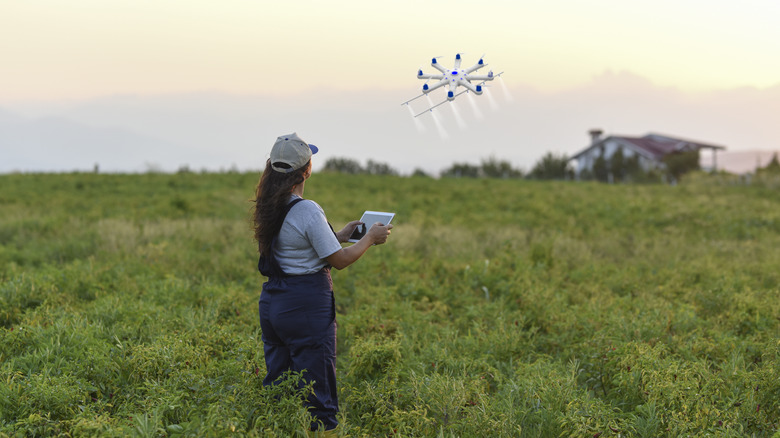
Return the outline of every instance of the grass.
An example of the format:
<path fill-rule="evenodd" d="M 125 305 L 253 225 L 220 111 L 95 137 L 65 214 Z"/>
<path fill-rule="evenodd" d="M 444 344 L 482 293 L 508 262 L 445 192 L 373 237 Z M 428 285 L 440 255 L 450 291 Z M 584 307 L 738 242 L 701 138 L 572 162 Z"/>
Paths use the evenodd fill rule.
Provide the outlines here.
<path fill-rule="evenodd" d="M 495 180 L 440 179 L 314 174 L 305 193 L 323 206 L 335 227 L 360 216 L 364 209 L 396 211 L 395 227 L 388 244 L 374 248 L 353 267 L 333 273 L 339 325 L 339 377 L 343 434 L 350 436 L 774 436 L 780 426 L 780 218 L 780 192 L 770 186 L 719 185 L 702 176 L 677 186 Z M 260 383 L 264 373 L 257 307 L 261 283 L 248 215 L 257 174 L 182 174 L 126 175 L 62 174 L 0 175 L 0 436 L 304 436 L 308 416 L 300 402 L 306 391 L 292 375 L 281 388 L 264 389 Z"/>

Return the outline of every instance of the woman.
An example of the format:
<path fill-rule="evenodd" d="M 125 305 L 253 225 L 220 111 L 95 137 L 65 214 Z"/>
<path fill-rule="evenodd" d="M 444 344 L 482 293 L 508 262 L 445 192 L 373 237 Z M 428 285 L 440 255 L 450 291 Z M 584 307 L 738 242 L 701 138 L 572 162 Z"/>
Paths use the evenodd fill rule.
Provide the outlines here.
<path fill-rule="evenodd" d="M 313 201 L 303 200 L 304 184 L 311 174 L 311 156 L 319 150 L 313 145 L 309 145 L 294 133 L 277 138 L 256 190 L 256 204 L 254 214 L 255 237 L 259 245 L 260 257 L 258 268 L 269 280 L 263 284 L 259 308 L 267 374 L 262 384 L 271 385 L 287 371 L 306 371 L 302 376 L 308 381 L 313 381 L 314 394 L 306 401 L 313 416 L 311 431 L 317 430 L 320 422 L 326 431 L 334 429 L 338 424 L 336 417 L 338 410 L 335 367 L 336 349 L 336 331 L 335 308 L 330 268 L 343 269 L 358 260 L 372 245 L 385 243 L 393 225 L 374 224 L 359 242 L 342 249 L 341 244 L 347 241 L 361 221 L 351 221 L 339 233 L 332 230 L 321 207 Z"/>

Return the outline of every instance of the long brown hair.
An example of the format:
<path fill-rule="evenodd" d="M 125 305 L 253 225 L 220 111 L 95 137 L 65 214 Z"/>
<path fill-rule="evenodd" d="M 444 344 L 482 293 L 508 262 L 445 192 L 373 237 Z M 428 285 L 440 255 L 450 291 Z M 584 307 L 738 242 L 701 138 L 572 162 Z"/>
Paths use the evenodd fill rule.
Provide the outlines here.
<path fill-rule="evenodd" d="M 300 168 L 289 173 L 274 172 L 269 159 L 257 185 L 255 204 L 253 215 L 254 229 L 254 236 L 261 254 L 270 254 L 272 239 L 280 230 L 284 220 L 284 212 L 294 186 L 301 183 L 305 180 L 305 174 L 309 167 L 308 163 Z"/>

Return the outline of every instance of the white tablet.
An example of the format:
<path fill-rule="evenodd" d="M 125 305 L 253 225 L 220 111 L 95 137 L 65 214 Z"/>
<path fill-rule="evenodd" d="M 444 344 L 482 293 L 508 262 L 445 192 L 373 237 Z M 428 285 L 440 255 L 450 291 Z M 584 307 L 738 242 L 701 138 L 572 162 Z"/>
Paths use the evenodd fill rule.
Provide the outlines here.
<path fill-rule="evenodd" d="M 373 225 L 378 222 L 384 225 L 389 225 L 393 218 L 395 213 L 372 211 L 365 211 L 360 220 L 363 224 L 358 226 L 350 237 L 348 241 L 354 243 L 360 240 Z"/>

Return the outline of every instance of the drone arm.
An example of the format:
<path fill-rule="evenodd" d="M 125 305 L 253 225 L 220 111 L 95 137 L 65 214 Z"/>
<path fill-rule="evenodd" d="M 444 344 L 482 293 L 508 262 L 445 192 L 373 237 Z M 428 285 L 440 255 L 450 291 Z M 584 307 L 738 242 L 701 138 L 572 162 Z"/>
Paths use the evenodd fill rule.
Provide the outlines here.
<path fill-rule="evenodd" d="M 442 78 L 441 80 L 432 86 L 428 86 L 426 83 L 423 87 L 423 93 L 427 94 L 428 93 L 445 85 L 449 82 L 447 78 Z"/>
<path fill-rule="evenodd" d="M 480 60 L 478 63 L 464 70 L 464 73 L 467 74 L 474 72 L 483 67 L 488 65 Z"/>
<path fill-rule="evenodd" d="M 447 98 L 450 102 L 451 101 L 456 97 L 455 92 L 459 84 L 460 86 L 462 81 L 458 80 L 456 81 L 454 80 L 449 82 L 449 90 L 447 94 Z"/>
<path fill-rule="evenodd" d="M 433 58 L 431 64 L 431 66 L 438 70 L 439 71 L 443 74 L 446 74 L 447 70 L 439 65 L 436 58 Z"/>
<path fill-rule="evenodd" d="M 470 75 L 466 78 L 469 80 L 484 81 L 491 81 L 497 76 L 495 75 Z"/>
<path fill-rule="evenodd" d="M 464 80 L 459 80 L 457 84 L 466 88 L 470 91 L 478 95 L 482 95 L 482 87 L 480 86 L 475 87 L 475 86 L 468 81 Z"/>
<path fill-rule="evenodd" d="M 440 80 L 443 79 L 443 75 L 439 75 L 423 74 L 419 74 L 417 75 L 418 79 L 436 79 Z"/>

